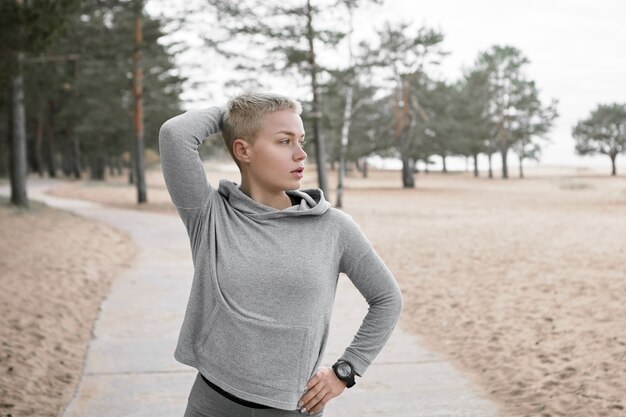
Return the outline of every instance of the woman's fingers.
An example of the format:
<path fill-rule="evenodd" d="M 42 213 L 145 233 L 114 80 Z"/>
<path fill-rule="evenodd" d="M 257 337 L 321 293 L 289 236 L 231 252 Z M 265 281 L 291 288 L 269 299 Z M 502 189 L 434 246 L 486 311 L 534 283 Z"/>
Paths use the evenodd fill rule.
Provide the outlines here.
<path fill-rule="evenodd" d="M 317 386 L 317 384 L 308 388 L 304 395 L 303 395 L 298 403 L 298 407 L 301 408 L 315 395 L 321 390 L 322 386 Z"/>
<path fill-rule="evenodd" d="M 314 414 L 322 410 L 327 403 L 333 398 L 337 395 L 332 395 L 332 392 L 327 392 L 326 395 L 321 398 L 321 400 L 310 409 L 309 410 L 309 414 Z"/>
<path fill-rule="evenodd" d="M 301 401 L 301 405 L 300 407 L 301 411 L 306 412 L 310 411 L 313 407 L 317 405 L 325 396 L 327 392 L 324 388 L 324 384 L 320 382 L 317 384 L 307 392 Z"/>
<path fill-rule="evenodd" d="M 303 396 L 298 404 L 301 412 L 312 414 L 316 413 L 323 409 L 326 404 L 333 398 L 341 394 L 346 387 L 345 383 L 341 381 L 336 377 L 331 367 L 322 367 L 307 383 L 308 390 Z"/>

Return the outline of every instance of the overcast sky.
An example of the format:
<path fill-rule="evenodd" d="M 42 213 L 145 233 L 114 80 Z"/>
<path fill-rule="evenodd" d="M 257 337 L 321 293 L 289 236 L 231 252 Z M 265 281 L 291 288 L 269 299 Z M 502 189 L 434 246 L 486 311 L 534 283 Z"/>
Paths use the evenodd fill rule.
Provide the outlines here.
<path fill-rule="evenodd" d="M 550 135 L 553 143 L 544 148 L 542 163 L 554 165 L 609 165 L 609 157 L 583 158 L 575 156 L 571 128 L 579 119 L 587 117 L 592 109 L 601 103 L 626 102 L 626 0 L 553 0 L 549 1 L 527 0 L 523 2 L 503 0 L 482 0 L 474 2 L 465 0 L 432 0 L 426 1 L 386 0 L 384 6 L 368 6 L 358 10 L 355 21 L 355 39 L 375 39 L 374 30 L 382 27 L 385 21 L 411 21 L 416 29 L 423 25 L 439 29 L 444 35 L 443 47 L 451 54 L 445 58 L 439 71 L 441 76 L 450 79 L 457 79 L 463 66 L 471 66 L 479 52 L 495 44 L 516 46 L 530 59 L 527 72 L 531 79 L 535 80 L 544 103 L 555 97 L 559 101 L 558 110 L 560 115 Z M 209 104 L 206 99 L 221 101 L 227 98 L 220 86 L 223 81 L 214 76 L 212 91 L 186 91 L 187 107 Z M 209 77 L 216 67 L 208 65 L 206 69 L 185 72 L 195 78 Z M 199 60 L 192 52 L 180 59 L 181 65 Z M 626 154 L 617 158 L 620 166 L 626 166 Z M 275 90 L 284 92 L 285 85 L 277 85 Z M 148 6 L 158 9 L 158 0 Z"/>

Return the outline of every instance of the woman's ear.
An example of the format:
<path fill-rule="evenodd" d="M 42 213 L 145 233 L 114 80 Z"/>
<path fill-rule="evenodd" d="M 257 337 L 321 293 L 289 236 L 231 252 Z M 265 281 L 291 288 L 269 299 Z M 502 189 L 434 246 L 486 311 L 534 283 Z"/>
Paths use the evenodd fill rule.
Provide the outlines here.
<path fill-rule="evenodd" d="M 233 152 L 238 161 L 246 163 L 250 163 L 250 157 L 251 151 L 249 143 L 243 139 L 238 138 L 233 141 Z"/>

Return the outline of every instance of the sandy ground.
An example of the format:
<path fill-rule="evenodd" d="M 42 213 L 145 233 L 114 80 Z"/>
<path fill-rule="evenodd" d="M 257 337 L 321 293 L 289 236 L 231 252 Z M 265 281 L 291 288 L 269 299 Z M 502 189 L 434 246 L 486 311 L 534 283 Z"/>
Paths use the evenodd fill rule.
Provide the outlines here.
<path fill-rule="evenodd" d="M 402 322 L 406 328 L 421 336 L 428 346 L 447 355 L 461 369 L 465 370 L 485 393 L 499 403 L 505 416 L 625 416 L 626 396 L 626 185 L 626 178 L 588 177 L 559 178 L 541 177 L 507 182 L 449 176 L 420 177 L 417 190 L 363 190 L 349 194 L 346 208 L 363 227 L 400 282 L 406 301 Z"/>
<path fill-rule="evenodd" d="M 32 202 L 30 211 L 20 211 L 9 207 L 6 200 L 0 200 L 0 209 L 0 327 L 0 417 L 36 416 L 41 417 L 56 417 L 60 409 L 69 402 L 78 384 L 92 330 L 101 302 L 108 292 L 112 280 L 133 261 L 136 251 L 129 237 L 107 226 Z"/>
<path fill-rule="evenodd" d="M 425 345 L 445 355 L 469 376 L 482 391 L 502 407 L 502 416 L 626 416 L 626 302 L 626 177 L 609 178 L 605 173 L 576 169 L 529 169 L 526 180 L 476 179 L 467 174 L 418 174 L 416 190 L 401 190 L 399 172 L 372 172 L 365 180 L 353 174 L 348 180 L 344 203 L 346 211 L 353 215 L 397 278 L 406 300 L 401 325 L 419 336 Z M 53 194 L 83 198 L 136 209 L 134 188 L 127 186 L 125 177 L 117 177 L 109 185 L 78 181 L 56 190 Z M 174 212 L 159 171 L 148 174 L 148 203 L 140 209 Z M 219 170 L 209 163 L 208 178 L 214 186 L 221 177 L 238 180 L 238 175 L 226 166 Z M 316 185 L 314 170 L 310 168 L 303 188 Z M 329 184 L 337 183 L 332 172 Z"/>

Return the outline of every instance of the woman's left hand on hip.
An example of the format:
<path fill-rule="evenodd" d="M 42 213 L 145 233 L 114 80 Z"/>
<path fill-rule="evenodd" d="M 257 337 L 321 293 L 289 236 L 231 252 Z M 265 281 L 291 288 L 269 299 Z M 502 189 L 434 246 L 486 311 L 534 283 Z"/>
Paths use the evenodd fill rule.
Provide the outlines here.
<path fill-rule="evenodd" d="M 321 366 L 315 374 L 307 383 L 307 391 L 301 398 L 298 404 L 301 412 L 305 413 L 314 414 L 322 410 L 327 403 L 333 398 L 341 394 L 346 388 L 346 384 L 338 378 L 331 367 Z"/>

